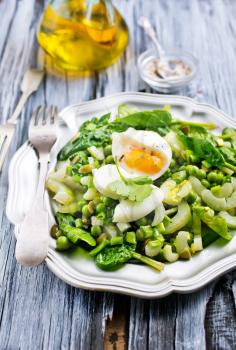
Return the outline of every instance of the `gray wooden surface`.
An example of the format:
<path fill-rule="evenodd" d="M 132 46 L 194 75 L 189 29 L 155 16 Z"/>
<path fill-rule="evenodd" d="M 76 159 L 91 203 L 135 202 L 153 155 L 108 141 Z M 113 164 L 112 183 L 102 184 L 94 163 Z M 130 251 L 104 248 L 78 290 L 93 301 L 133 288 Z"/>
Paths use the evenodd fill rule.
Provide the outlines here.
<path fill-rule="evenodd" d="M 129 46 L 121 60 L 108 70 L 91 78 L 70 81 L 66 78 L 58 79 L 48 75 L 37 94 L 32 97 L 23 112 L 17 130 L 17 134 L 11 147 L 9 156 L 0 179 L 0 220 L 1 224 L 0 245 L 0 350 L 71 349 L 103 349 L 104 345 L 103 340 L 107 318 L 111 318 L 114 310 L 114 317 L 119 317 L 119 309 L 126 310 L 126 346 L 129 350 L 180 349 L 192 350 L 217 349 L 236 349 L 236 314 L 235 310 L 236 292 L 235 272 L 229 273 L 213 283 L 193 294 L 185 295 L 174 294 L 163 299 L 150 301 L 104 293 L 98 293 L 79 290 L 67 285 L 52 274 L 45 266 L 29 269 L 24 269 L 17 265 L 14 256 L 15 241 L 12 228 L 5 215 L 5 205 L 7 193 L 7 169 L 12 155 L 26 139 L 28 121 L 32 111 L 38 104 L 55 103 L 61 108 L 69 104 L 125 90 L 150 91 L 139 79 L 136 66 L 138 54 L 151 45 L 149 41 L 137 27 L 137 18 L 144 14 L 150 17 L 165 45 L 181 47 L 194 53 L 199 59 L 199 76 L 192 87 L 184 89 L 181 93 L 203 101 L 209 102 L 221 108 L 232 116 L 236 111 L 236 0 L 117 0 L 116 3 L 128 22 L 131 38 Z M 37 56 L 36 27 L 45 4 L 43 0 L 0 0 L 0 121 L 5 121 L 11 114 L 19 96 L 19 85 L 24 71 L 29 65 L 35 66 Z M 108 337 L 112 343 L 106 345 L 107 349 L 126 348 Z"/>

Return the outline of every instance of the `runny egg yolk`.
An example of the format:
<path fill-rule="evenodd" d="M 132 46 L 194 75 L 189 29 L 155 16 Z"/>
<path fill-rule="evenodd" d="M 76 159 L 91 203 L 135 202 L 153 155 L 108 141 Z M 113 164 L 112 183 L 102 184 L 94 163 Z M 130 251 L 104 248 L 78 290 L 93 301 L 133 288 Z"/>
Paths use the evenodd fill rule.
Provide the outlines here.
<path fill-rule="evenodd" d="M 143 148 L 139 148 L 135 147 L 136 148 L 131 148 L 127 153 L 126 151 L 123 157 L 123 161 L 126 165 L 128 168 L 133 169 L 149 175 L 152 175 L 159 172 L 163 167 L 165 163 L 165 156 L 159 152 L 155 151 L 151 151 Z"/>

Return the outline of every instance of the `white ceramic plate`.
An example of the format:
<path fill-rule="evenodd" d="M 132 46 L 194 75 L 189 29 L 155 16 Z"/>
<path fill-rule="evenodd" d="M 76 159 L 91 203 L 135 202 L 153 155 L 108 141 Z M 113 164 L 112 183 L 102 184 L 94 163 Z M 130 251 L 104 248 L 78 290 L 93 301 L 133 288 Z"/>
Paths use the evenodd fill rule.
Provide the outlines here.
<path fill-rule="evenodd" d="M 117 272 L 104 272 L 97 268 L 93 260 L 87 258 L 80 254 L 65 254 L 55 251 L 55 241 L 51 238 L 49 251 L 46 261 L 47 265 L 59 278 L 76 287 L 94 290 L 111 291 L 149 298 L 161 297 L 175 291 L 185 293 L 194 291 L 220 275 L 236 266 L 236 237 L 226 244 L 220 239 L 188 261 L 179 261 L 172 264 L 167 264 L 161 274 L 148 267 L 140 265 L 127 264 Z M 71 106 L 63 110 L 60 115 L 64 122 L 60 126 L 60 137 L 51 154 L 51 168 L 55 165 L 56 155 L 61 147 L 69 140 L 83 121 L 94 116 L 98 116 L 115 110 L 118 104 L 124 103 L 133 104 L 142 109 L 150 109 L 159 108 L 166 104 L 170 105 L 174 117 L 185 119 L 211 121 L 216 123 L 220 129 L 226 126 L 236 127 L 236 123 L 221 111 L 209 105 L 198 103 L 189 98 L 177 96 L 167 96 L 130 92 L 116 94 L 111 96 Z M 37 158 L 34 151 L 28 144 L 24 144 L 16 153 L 11 162 L 9 170 L 9 189 L 6 212 L 9 219 L 15 226 L 16 236 L 25 214 L 33 201 L 38 175 Z M 54 219 L 50 209 L 49 199 L 46 194 L 45 199 L 50 215 L 52 224 Z"/>

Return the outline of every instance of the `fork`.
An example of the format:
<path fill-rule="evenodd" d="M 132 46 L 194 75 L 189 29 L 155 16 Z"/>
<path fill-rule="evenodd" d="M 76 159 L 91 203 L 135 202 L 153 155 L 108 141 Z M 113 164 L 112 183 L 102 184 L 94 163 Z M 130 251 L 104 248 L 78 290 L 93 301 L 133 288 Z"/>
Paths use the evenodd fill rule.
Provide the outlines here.
<path fill-rule="evenodd" d="M 45 181 L 47 176 L 48 164 L 50 160 L 50 152 L 57 139 L 57 109 L 54 105 L 48 109 L 39 106 L 33 114 L 29 128 L 29 140 L 31 144 L 38 153 L 39 169 L 39 178 L 35 197 L 32 205 L 29 211 L 26 215 L 21 225 L 17 239 L 15 252 L 17 261 L 24 266 L 36 266 L 43 262 L 47 256 L 49 239 L 48 228 L 49 230 L 49 222 L 48 213 L 44 206 Z"/>
<path fill-rule="evenodd" d="M 25 72 L 21 85 L 21 89 L 22 95 L 11 118 L 9 118 L 5 124 L 0 125 L 0 172 L 6 156 L 8 150 L 15 131 L 17 120 L 27 100 L 31 94 L 37 90 L 43 78 L 44 74 L 43 70 L 34 69 L 30 69 Z"/>

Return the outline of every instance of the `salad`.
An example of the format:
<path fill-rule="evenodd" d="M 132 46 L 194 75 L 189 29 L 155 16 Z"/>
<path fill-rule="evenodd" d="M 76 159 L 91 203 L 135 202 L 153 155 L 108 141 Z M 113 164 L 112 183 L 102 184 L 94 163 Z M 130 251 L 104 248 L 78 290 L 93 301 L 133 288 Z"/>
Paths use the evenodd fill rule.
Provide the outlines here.
<path fill-rule="evenodd" d="M 79 246 L 86 250 L 100 269 L 111 271 L 118 269 L 128 262 L 145 264 L 159 271 L 163 269 L 166 262 L 172 263 L 180 259 L 189 259 L 220 237 L 227 243 L 232 237 L 236 228 L 236 130 L 226 127 L 219 136 L 211 132 L 216 126 L 212 123 L 198 123 L 174 119 L 167 105 L 161 110 L 151 110 L 141 111 L 134 106 L 120 105 L 117 109 L 117 115 L 106 114 L 99 118 L 95 117 L 83 123 L 77 135 L 64 146 L 58 154 L 57 165 L 47 178 L 46 186 L 50 194 L 56 222 L 51 231 L 52 237 L 56 239 L 56 246 L 59 251 L 72 250 Z"/>

